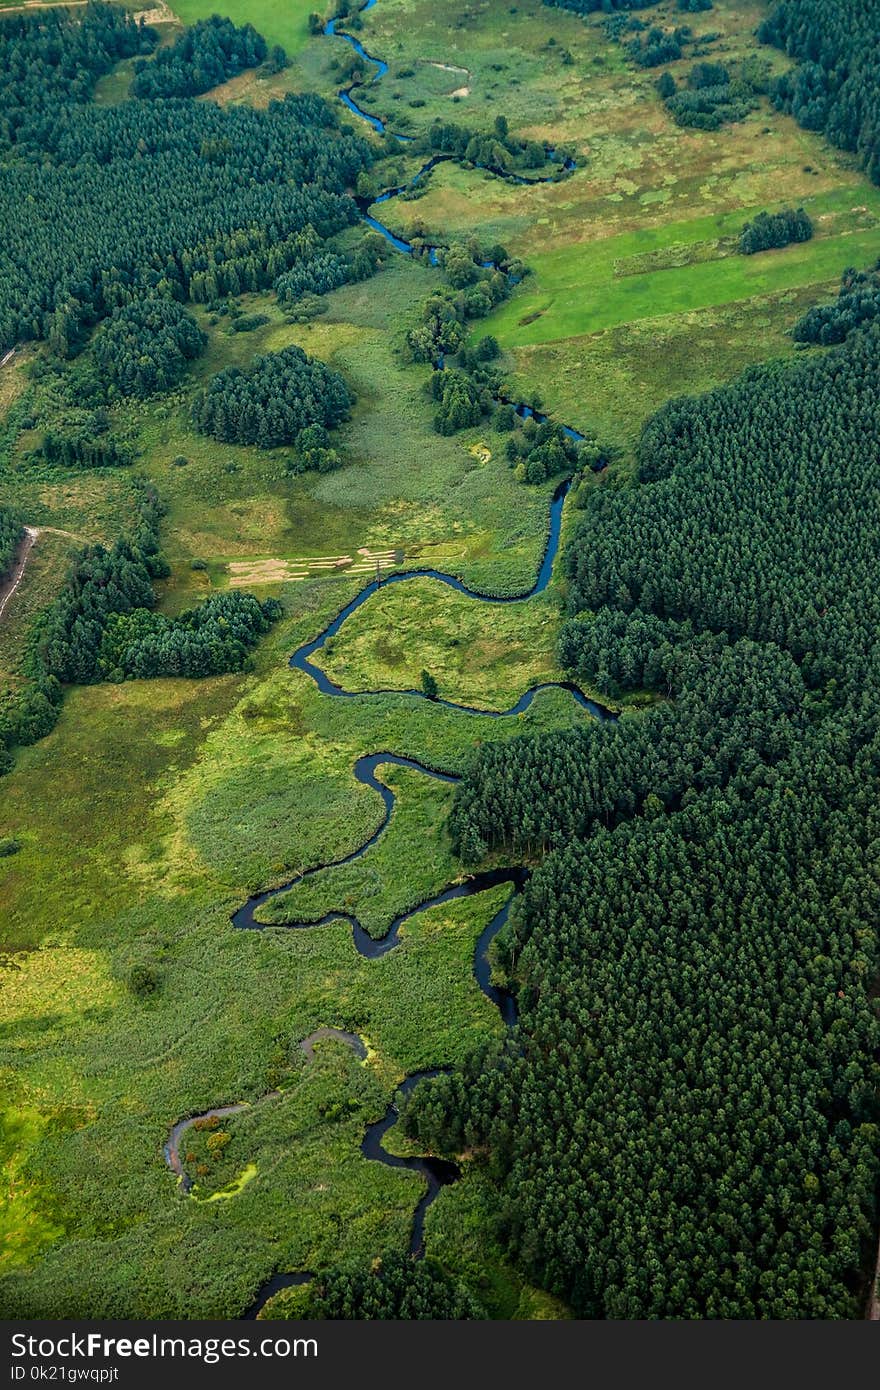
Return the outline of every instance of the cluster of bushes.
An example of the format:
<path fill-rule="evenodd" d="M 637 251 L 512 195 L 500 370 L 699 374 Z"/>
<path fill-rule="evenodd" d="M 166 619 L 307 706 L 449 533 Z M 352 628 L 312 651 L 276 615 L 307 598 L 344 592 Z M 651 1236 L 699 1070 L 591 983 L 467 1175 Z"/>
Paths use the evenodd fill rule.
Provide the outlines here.
<path fill-rule="evenodd" d="M 19 518 L 12 510 L 5 506 L 0 505 L 0 579 L 1 581 L 11 567 L 23 534 L 23 529 Z"/>
<path fill-rule="evenodd" d="M 451 122 L 435 121 L 424 134 L 417 136 L 411 148 L 423 154 L 446 154 L 464 162 L 504 175 L 514 173 L 519 169 L 540 169 L 548 162 L 548 150 L 538 141 L 521 139 L 511 134 L 506 117 L 500 115 L 495 118 L 492 133 L 476 131 L 468 127 Z M 565 171 L 563 164 L 556 164 L 561 176 Z"/>
<path fill-rule="evenodd" d="M 94 359 L 106 383 L 121 395 L 143 398 L 169 389 L 178 384 L 190 363 L 202 352 L 207 340 L 194 320 L 175 299 L 153 294 L 119 307 L 96 336 L 93 347 Z"/>
<path fill-rule="evenodd" d="M 767 87 L 767 78 L 764 69 L 753 63 L 742 63 L 736 75 L 723 63 L 701 62 L 694 65 L 688 75 L 685 87 L 680 87 L 671 73 L 664 73 L 658 81 L 657 89 L 673 119 L 679 126 L 716 131 L 724 124 L 742 120 L 758 106 L 757 95 Z"/>
<path fill-rule="evenodd" d="M 799 320 L 792 331 L 793 340 L 801 343 L 829 345 L 843 342 L 851 332 L 880 318 L 880 276 L 877 268 L 870 272 L 860 272 L 850 269 L 844 273 L 838 297 L 832 304 L 813 307 Z"/>
<path fill-rule="evenodd" d="M 232 334 L 253 332 L 269 323 L 269 316 L 263 313 L 253 313 L 247 314 L 241 313 L 230 316 L 229 332 Z"/>
<path fill-rule="evenodd" d="M 640 67 L 648 68 L 675 61 L 682 57 L 686 45 L 692 41 L 693 35 L 689 27 L 683 26 L 668 31 L 658 27 L 651 27 L 641 38 L 637 37 L 631 40 L 626 47 L 627 56 Z"/>
<path fill-rule="evenodd" d="M 305 1316 L 316 1319 L 349 1320 L 375 1319 L 388 1320 L 469 1320 L 486 1318 L 485 1311 L 464 1285 L 451 1280 L 436 1262 L 426 1260 L 415 1263 L 408 1257 L 393 1252 L 375 1260 L 367 1267 L 340 1268 L 321 1275 L 309 1286 L 308 1305 Z"/>
<path fill-rule="evenodd" d="M 814 230 L 812 220 L 803 208 L 796 209 L 786 209 L 775 214 L 763 212 L 744 226 L 738 242 L 738 249 L 741 254 L 750 255 L 770 249 L 780 249 L 790 244 L 810 241 Z"/>
<path fill-rule="evenodd" d="M 234 591 L 210 596 L 199 606 L 169 618 L 143 608 L 110 615 L 104 628 L 98 659 L 98 671 L 101 678 L 114 681 L 164 676 L 206 677 L 243 669 L 251 649 L 259 638 L 282 613 L 278 600 L 269 599 L 262 603 L 251 594 Z"/>
<path fill-rule="evenodd" d="M 548 420 L 539 423 L 533 416 L 520 420 L 511 407 L 502 408 L 496 414 L 496 423 L 501 429 L 508 423 L 511 430 L 506 447 L 507 458 L 514 467 L 514 475 L 518 481 L 538 485 L 559 474 L 572 472 L 581 462 L 581 443 L 568 435 L 562 427 Z"/>
<path fill-rule="evenodd" d="M 315 425 L 332 428 L 347 418 L 354 398 L 342 377 L 323 363 L 306 355 L 299 347 L 291 346 L 278 352 L 257 356 L 248 369 L 230 367 L 216 374 L 197 396 L 192 406 L 192 420 L 197 429 L 224 443 L 249 444 L 268 449 L 285 444 L 295 444 L 307 427 Z"/>
<path fill-rule="evenodd" d="M 479 424 L 482 418 L 490 413 L 493 405 L 492 396 L 486 386 L 481 386 L 468 372 L 458 369 L 445 367 L 434 372 L 431 378 L 430 387 L 433 400 L 439 403 L 439 409 L 434 420 L 434 426 L 439 434 L 450 435 L 460 430 Z"/>
<path fill-rule="evenodd" d="M 133 96 L 141 98 L 179 98 L 196 96 L 208 91 L 244 70 L 256 67 L 266 59 L 268 51 L 265 39 L 249 23 L 238 29 L 230 19 L 215 15 L 187 27 L 169 47 L 160 48 L 151 61 L 141 60 L 135 64 L 135 75 L 130 89 Z M 282 68 L 286 61 L 285 50 L 281 49 L 273 56 Z"/>
<path fill-rule="evenodd" d="M 115 437 L 109 430 L 107 416 L 98 411 L 83 417 L 82 421 L 46 430 L 39 452 L 48 463 L 56 466 L 102 468 L 128 467 L 134 462 L 135 452 L 132 445 Z"/>
<path fill-rule="evenodd" d="M 510 259 L 504 247 L 499 245 L 486 252 L 475 239 L 465 244 L 456 244 L 440 253 L 439 261 L 452 287 L 437 291 L 426 300 L 422 312 L 422 323 L 406 334 L 407 349 L 413 361 L 437 363 L 446 356 L 458 352 L 464 342 L 468 320 L 484 317 L 498 304 L 508 297 L 512 286 L 524 273 L 524 267 Z"/>

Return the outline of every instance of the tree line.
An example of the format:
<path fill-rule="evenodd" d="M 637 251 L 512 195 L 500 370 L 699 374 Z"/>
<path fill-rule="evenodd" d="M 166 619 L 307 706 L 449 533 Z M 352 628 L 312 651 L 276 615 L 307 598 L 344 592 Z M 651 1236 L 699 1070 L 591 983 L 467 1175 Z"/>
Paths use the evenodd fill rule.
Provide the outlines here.
<path fill-rule="evenodd" d="M 163 508 L 153 485 L 139 484 L 136 525 L 108 549 L 99 544 L 85 547 L 76 556 L 60 594 L 39 617 L 28 639 L 24 665 L 27 685 L 0 703 L 0 775 L 12 767 L 14 747 L 37 742 L 54 728 L 66 685 L 164 675 L 199 677 L 241 670 L 253 645 L 282 612 L 276 600 L 260 603 L 253 595 L 237 592 L 213 595 L 198 607 L 170 619 L 151 612 L 156 602 L 153 581 L 170 573 L 159 546 L 159 529 Z"/>
<path fill-rule="evenodd" d="M 148 34 L 121 11 L 99 6 L 87 8 L 80 20 L 58 10 L 0 20 L 0 104 L 0 217 L 5 231 L 0 253 L 0 350 L 26 339 L 45 338 L 61 357 L 77 351 L 94 324 L 145 292 L 208 303 L 219 296 L 267 288 L 299 259 L 298 235 L 310 226 L 321 241 L 357 221 L 357 207 L 345 192 L 374 158 L 365 140 L 341 130 L 333 107 L 314 95 L 291 96 L 262 110 L 173 98 L 99 106 L 88 100 L 97 79 L 119 59 L 152 44 Z"/>
<path fill-rule="evenodd" d="M 870 998 L 880 967 L 877 927 L 880 782 L 880 606 L 875 579 L 880 493 L 874 461 L 880 444 L 880 326 L 868 323 L 823 354 L 749 370 L 730 387 L 667 405 L 643 429 L 634 480 L 581 490 L 580 516 L 565 555 L 569 610 L 559 659 L 576 680 L 616 699 L 632 693 L 652 702 L 639 714 L 479 747 L 457 791 L 450 824 L 458 852 L 471 865 L 494 853 L 538 864 L 497 945 L 498 960 L 517 990 L 520 1022 L 506 1044 L 474 1056 L 465 1069 L 415 1088 L 405 1119 L 409 1132 L 435 1151 L 480 1153 L 497 1191 L 499 1233 L 524 1272 L 587 1317 L 855 1318 L 876 1250 L 879 1020 Z"/>
<path fill-rule="evenodd" d="M 268 47 L 264 38 L 249 23 L 239 28 L 228 18 L 215 15 L 187 27 L 171 45 L 159 49 L 151 60 L 140 59 L 135 62 L 135 75 L 130 88 L 131 96 L 152 99 L 197 96 L 216 87 L 245 70 L 257 67 L 267 59 Z M 287 56 L 281 48 L 276 55 L 276 64 L 283 68 Z"/>
<path fill-rule="evenodd" d="M 23 532 L 21 523 L 17 515 L 12 509 L 5 506 L 0 506 L 0 582 L 12 567 Z"/>
<path fill-rule="evenodd" d="M 844 272 L 837 299 L 830 304 L 813 306 L 796 324 L 791 332 L 794 339 L 798 343 L 829 345 L 840 343 L 854 330 L 875 321 L 880 315 L 880 277 L 876 266 L 871 272 L 861 272 L 851 269 Z"/>
<path fill-rule="evenodd" d="M 875 5 L 859 0 L 780 0 L 758 29 L 759 39 L 780 48 L 799 62 L 797 67 L 776 79 L 771 88 L 772 100 L 807 129 L 823 132 L 835 146 L 857 155 L 873 181 L 880 182 L 880 76 L 876 59 L 880 35 L 880 13 Z"/>

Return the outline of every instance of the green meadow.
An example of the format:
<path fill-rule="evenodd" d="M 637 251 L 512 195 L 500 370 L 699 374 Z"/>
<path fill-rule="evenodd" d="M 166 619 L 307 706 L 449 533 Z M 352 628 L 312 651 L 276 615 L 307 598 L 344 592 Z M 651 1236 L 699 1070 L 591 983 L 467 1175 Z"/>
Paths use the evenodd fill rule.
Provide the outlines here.
<path fill-rule="evenodd" d="M 281 44 L 290 55 L 295 54 L 308 39 L 307 16 L 314 7 L 310 0 L 287 0 L 281 5 L 273 0 L 228 0 L 219 6 L 219 12 L 227 15 L 240 25 L 250 23 L 264 36 L 270 45 Z M 211 0 L 170 0 L 170 9 L 185 26 L 218 12 L 218 4 Z"/>
<path fill-rule="evenodd" d="M 734 237 L 759 208 L 648 228 L 595 242 L 576 243 L 537 254 L 529 261 L 533 272 L 516 295 L 491 318 L 491 327 L 505 346 L 516 347 L 590 334 L 640 320 L 683 314 L 836 280 L 848 266 L 871 264 L 880 254 L 880 193 L 867 188 L 862 196 L 869 212 L 856 218 L 872 225 L 823 234 L 820 218 L 851 207 L 851 192 L 805 201 L 804 206 L 819 223 L 820 233 L 810 242 L 756 255 L 716 254 L 719 240 Z M 684 263 L 631 271 L 632 262 L 675 252 L 682 247 Z"/>
<path fill-rule="evenodd" d="M 437 276 L 429 269 L 394 256 L 374 279 L 332 292 L 312 324 L 289 323 L 272 295 L 242 297 L 241 309 L 267 318 L 249 334 L 195 308 L 209 345 L 181 388 L 159 400 L 114 406 L 111 421 L 138 449 L 136 472 L 156 482 L 167 507 L 161 538 L 172 569 L 158 602 L 170 614 L 232 584 L 282 601 L 283 615 L 241 675 L 70 689 L 54 732 L 20 754 L 0 790 L 0 837 L 19 847 L 0 861 L 0 1163 L 8 1184 L 0 1225 L 0 1306 L 12 1316 L 237 1317 L 269 1275 L 406 1249 L 421 1179 L 363 1159 L 359 1143 L 408 1071 L 455 1063 L 502 1026 L 472 976 L 474 941 L 511 890 L 503 887 L 433 909 L 405 923 L 397 949 L 375 962 L 357 956 L 347 923 L 290 931 L 331 911 L 355 914 L 371 934 L 462 875 L 445 827 L 453 789 L 409 769 L 380 769 L 397 800 L 387 831 L 360 860 L 316 874 L 261 907 L 262 931 L 234 931 L 229 916 L 252 894 L 352 852 L 382 823 L 382 800 L 351 771 L 361 754 L 390 751 L 457 774 L 480 743 L 588 720 L 565 691 L 545 691 L 516 719 L 467 716 L 407 694 L 428 670 L 443 697 L 498 711 L 536 683 L 561 679 L 555 652 L 565 593 L 559 568 L 547 593 L 522 605 L 488 607 L 423 579 L 379 590 L 316 658 L 356 699 L 330 700 L 287 662 L 382 568 L 442 568 L 491 593 L 517 593 L 532 582 L 544 548 L 551 488 L 518 485 L 490 422 L 445 438 L 434 431 L 427 367 L 408 364 L 399 350 Z M 597 433 L 623 456 L 594 486 L 615 486 L 643 421 L 670 397 L 715 386 L 750 364 L 793 352 L 789 327 L 851 265 L 866 266 L 880 255 L 880 195 L 839 154 L 768 107 L 718 133 L 677 130 L 655 96 L 652 74 L 634 73 L 595 15 L 585 21 L 532 0 L 513 6 L 457 0 L 380 0 L 357 32 L 391 68 L 363 105 L 414 133 L 439 116 L 487 130 L 502 112 L 516 131 L 577 149 L 578 172 L 561 183 L 526 190 L 448 163 L 434 171 L 424 198 L 381 205 L 394 229 L 504 241 L 531 269 L 510 300 L 476 328 L 499 336 L 509 393 L 539 394 L 556 419 Z M 19 426 L 34 403 L 45 421 L 61 408 L 51 383 L 30 378 L 36 348 L 0 370 L 0 500 L 43 529 L 19 592 L 0 626 L 0 684 L 21 684 L 23 646 L 38 614 L 60 589 L 73 547 L 111 542 L 132 523 L 132 478 L 34 465 L 38 431 Z M 215 371 L 294 343 L 340 370 L 358 397 L 338 440 L 344 466 L 326 475 L 292 476 L 287 452 L 217 444 L 191 428 L 192 395 Z M 493 1317 L 565 1317 L 557 1301 L 525 1285 L 503 1257 L 480 1158 L 468 1156 L 463 1180 L 431 1205 L 426 1227 L 429 1252 L 467 1281 Z M 306 87 L 333 97 L 348 46 L 306 33 L 311 4 L 232 0 L 220 9 L 288 49 L 293 65 L 272 79 L 243 75 L 212 97 L 256 102 Z M 731 244 L 756 210 L 803 202 L 817 221 L 812 243 L 746 259 Z M 166 1166 L 162 1147 L 178 1118 L 237 1101 L 248 1107 L 224 1122 L 219 1145 L 192 1139 L 199 1188 L 186 1198 Z M 752 53 L 760 5 L 716 0 L 712 13 L 690 17 L 730 57 Z M 369 1047 L 365 1063 L 331 1041 L 307 1064 L 299 1042 L 321 1025 L 357 1031 Z M 125 64 L 101 82 L 100 101 L 123 100 L 130 75 Z M 184 24 L 217 11 L 215 0 L 182 0 L 171 8 Z M 287 1292 L 266 1313 L 296 1316 L 297 1291 Z M 674 24 L 680 13 L 668 2 L 650 16 Z"/>

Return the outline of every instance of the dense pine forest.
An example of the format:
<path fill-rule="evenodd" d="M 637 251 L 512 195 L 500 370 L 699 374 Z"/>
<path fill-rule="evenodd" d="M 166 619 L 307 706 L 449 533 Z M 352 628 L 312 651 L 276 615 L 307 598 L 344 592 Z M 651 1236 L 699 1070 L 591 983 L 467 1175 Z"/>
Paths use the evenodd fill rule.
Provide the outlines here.
<path fill-rule="evenodd" d="M 879 1025 L 869 994 L 880 962 L 876 929 L 880 714 L 876 540 L 880 526 L 877 329 L 867 327 L 824 356 L 752 371 L 731 387 L 665 407 L 644 429 L 634 485 L 591 491 L 568 551 L 569 612 L 560 655 L 573 674 L 606 692 L 653 689 L 661 702 L 647 714 L 605 726 L 483 747 L 457 792 L 452 824 L 463 857 L 476 862 L 491 848 L 515 855 L 545 853 L 504 946 L 504 962 L 519 983 L 520 1024 L 508 1049 L 416 1091 L 407 1123 L 421 1141 L 455 1150 L 486 1145 L 502 1204 L 501 1229 L 530 1275 L 590 1317 L 844 1317 L 857 1315 L 876 1219 Z"/>
<path fill-rule="evenodd" d="M 876 60 L 880 31 L 880 12 L 873 0 L 780 0 L 758 30 L 761 40 L 784 49 L 800 65 L 777 80 L 773 92 L 774 100 L 808 129 L 822 131 L 838 148 L 858 154 L 874 182 L 880 181 L 880 147 L 876 136 L 880 122 L 880 71 Z"/>
<path fill-rule="evenodd" d="M 22 1009 L 0 1014 L 1 1133 L 13 1135 L 6 1307 L 36 1316 L 376 1319 L 861 1319 L 880 1224 L 880 473 L 880 206 L 866 176 L 880 184 L 880 4 L 863 0 L 774 0 L 737 26 L 732 4 L 698 23 L 713 0 L 628 0 L 543 0 L 556 9 L 465 8 L 445 63 L 423 56 L 419 23 L 384 48 L 392 20 L 344 3 L 346 33 L 387 56 L 371 65 L 316 13 L 301 51 L 221 16 L 162 31 L 94 0 L 81 9 L 0 15 L 0 596 L 28 525 L 38 537 L 0 633 L 0 890 Z M 571 135 L 585 110 L 600 117 L 582 146 Z"/>
<path fill-rule="evenodd" d="M 7 230 L 0 253 L 0 350 L 22 340 L 45 338 L 63 356 L 76 349 L 90 326 L 150 288 L 178 298 L 210 299 L 269 286 L 301 256 L 297 235 L 310 226 L 321 239 L 356 221 L 357 209 L 344 191 L 373 160 L 365 140 L 339 132 L 336 112 L 318 96 L 291 96 L 263 111 L 171 97 L 102 107 L 86 103 L 96 81 L 118 58 L 152 47 L 156 37 L 113 7 L 91 6 L 82 24 L 61 10 L 50 21 L 51 36 L 43 38 L 41 15 L 0 19 L 1 158 L 3 169 L 0 215 Z M 63 59 L 58 65 L 29 63 L 30 51 L 44 42 Z"/>
<path fill-rule="evenodd" d="M 267 58 L 267 45 L 262 36 L 249 24 L 239 29 L 228 19 L 216 15 L 209 19 L 198 22 L 177 38 L 173 44 L 158 51 L 152 60 L 139 60 L 131 89 L 133 96 L 153 99 L 194 96 L 206 92 L 246 69 L 256 67 Z"/>
<path fill-rule="evenodd" d="M 147 296 L 116 308 L 107 324 L 97 336 L 93 351 L 100 378 L 112 394 L 114 388 L 121 395 L 145 396 L 170 389 L 182 379 L 188 364 L 200 354 L 205 345 L 205 336 L 175 299 Z"/>
<path fill-rule="evenodd" d="M 197 429 L 221 441 L 255 444 L 262 448 L 301 442 L 304 449 L 326 444 L 326 429 L 336 426 L 348 415 L 353 398 L 342 377 L 320 361 L 310 358 L 299 347 L 289 347 L 277 353 L 256 357 L 247 370 L 228 368 L 217 374 L 197 397 L 193 407 L 193 418 Z"/>

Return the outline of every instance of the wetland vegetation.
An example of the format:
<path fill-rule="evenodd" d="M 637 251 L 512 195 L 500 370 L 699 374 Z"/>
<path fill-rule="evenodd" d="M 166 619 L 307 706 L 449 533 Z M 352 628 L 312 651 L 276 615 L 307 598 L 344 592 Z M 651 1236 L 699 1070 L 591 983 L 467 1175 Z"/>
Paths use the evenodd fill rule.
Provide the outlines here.
<path fill-rule="evenodd" d="M 877 798 L 877 280 L 880 228 L 870 9 L 824 0 L 594 1 L 388 0 L 308 20 L 314 4 L 183 0 L 151 29 L 110 5 L 0 17 L 0 605 L 0 785 L 0 1163 L 4 1176 L 0 1309 L 29 1317 L 860 1317 L 870 1291 L 878 1231 Z M 186 1191 L 165 1159 L 172 1128 L 179 1131 Z"/>

